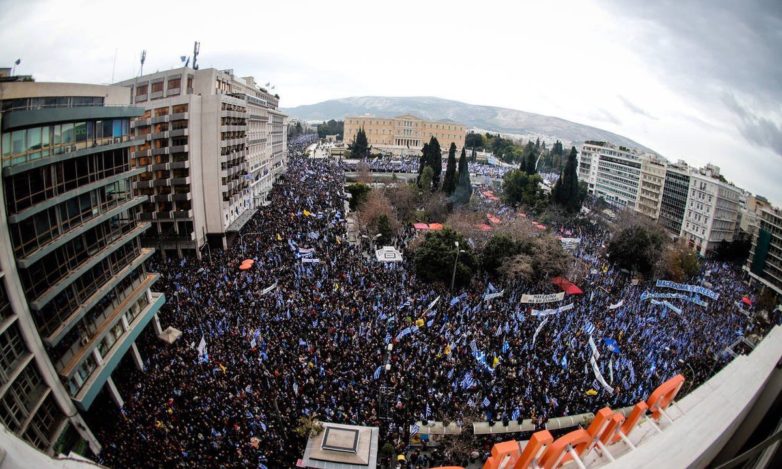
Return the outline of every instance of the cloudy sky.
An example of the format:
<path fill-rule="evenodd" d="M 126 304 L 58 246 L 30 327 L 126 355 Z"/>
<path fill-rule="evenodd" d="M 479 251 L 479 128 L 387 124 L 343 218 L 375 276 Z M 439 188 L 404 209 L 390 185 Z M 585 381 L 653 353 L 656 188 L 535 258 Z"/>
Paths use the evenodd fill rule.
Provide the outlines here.
<path fill-rule="evenodd" d="M 299 0 L 206 2 L 194 1 L 0 0 L 0 65 L 22 58 L 18 73 L 34 75 L 37 80 L 107 83 L 129 78 L 138 73 L 140 50 L 147 49 L 146 72 L 176 67 L 182 55 L 191 55 L 194 39 L 201 42 L 200 66 L 234 69 L 238 75 L 254 75 L 260 83 L 273 82 L 285 107 L 350 96 L 433 96 L 552 115 L 618 132 L 656 150 L 671 160 L 684 159 L 694 165 L 717 163 L 729 180 L 782 204 L 782 7 L 782 0 L 689 0 L 527 1 L 313 1 Z"/>

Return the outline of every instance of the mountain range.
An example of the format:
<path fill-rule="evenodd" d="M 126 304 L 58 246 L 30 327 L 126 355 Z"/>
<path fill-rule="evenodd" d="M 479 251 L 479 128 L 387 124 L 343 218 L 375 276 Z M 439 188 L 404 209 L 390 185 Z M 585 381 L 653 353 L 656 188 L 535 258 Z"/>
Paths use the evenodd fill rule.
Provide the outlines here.
<path fill-rule="evenodd" d="M 427 120 L 450 120 L 464 124 L 470 128 L 527 138 L 539 137 L 545 140 L 557 139 L 576 145 L 588 140 L 606 141 L 619 145 L 653 151 L 624 136 L 598 128 L 577 123 L 560 118 L 506 108 L 470 104 L 457 101 L 433 97 L 389 97 L 365 96 L 329 100 L 314 104 L 281 109 L 289 116 L 308 121 L 336 119 L 341 121 L 347 116 L 358 116 L 369 115 L 379 117 L 390 117 L 406 114 L 412 114 Z"/>

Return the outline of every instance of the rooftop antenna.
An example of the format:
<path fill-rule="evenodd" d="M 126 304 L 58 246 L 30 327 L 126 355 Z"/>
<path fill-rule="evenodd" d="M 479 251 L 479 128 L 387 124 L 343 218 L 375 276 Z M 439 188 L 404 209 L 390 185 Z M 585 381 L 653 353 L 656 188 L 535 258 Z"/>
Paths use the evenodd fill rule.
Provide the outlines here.
<path fill-rule="evenodd" d="M 111 82 L 113 85 L 115 76 L 116 61 L 118 49 L 116 47 L 114 57 L 112 71 Z"/>
<path fill-rule="evenodd" d="M 145 62 L 146 56 L 146 50 L 142 50 L 140 61 L 140 66 L 141 64 L 139 76 L 142 76 L 143 74 L 143 67 Z"/>
<path fill-rule="evenodd" d="M 195 41 L 194 45 L 193 58 L 193 68 L 194 70 L 198 70 L 197 59 L 200 49 L 200 42 L 196 41 Z"/>
<path fill-rule="evenodd" d="M 14 67 L 13 65 L 12 70 L 11 75 L 13 76 L 15 72 L 16 67 L 21 64 L 21 59 L 19 58 L 14 62 Z"/>

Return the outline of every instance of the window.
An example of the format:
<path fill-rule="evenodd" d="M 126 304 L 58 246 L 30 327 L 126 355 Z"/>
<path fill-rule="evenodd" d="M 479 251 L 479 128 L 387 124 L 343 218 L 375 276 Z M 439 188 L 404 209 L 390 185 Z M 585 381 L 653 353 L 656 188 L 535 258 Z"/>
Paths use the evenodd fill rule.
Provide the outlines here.
<path fill-rule="evenodd" d="M 136 96 L 146 95 L 147 93 L 147 89 L 148 89 L 147 85 L 141 85 L 137 87 L 136 92 Z"/>
<path fill-rule="evenodd" d="M 151 91 L 152 93 L 161 92 L 163 91 L 163 81 L 160 81 L 152 83 L 151 87 Z"/>
<path fill-rule="evenodd" d="M 173 78 L 168 80 L 168 85 L 167 87 L 169 90 L 173 89 L 177 89 L 181 87 L 181 78 Z"/>

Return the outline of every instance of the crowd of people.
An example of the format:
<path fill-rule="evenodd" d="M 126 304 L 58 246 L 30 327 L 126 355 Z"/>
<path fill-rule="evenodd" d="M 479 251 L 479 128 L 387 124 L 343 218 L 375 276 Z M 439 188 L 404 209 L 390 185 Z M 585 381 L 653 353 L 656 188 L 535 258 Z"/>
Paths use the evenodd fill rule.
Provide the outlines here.
<path fill-rule="evenodd" d="M 371 172 L 388 173 L 417 173 L 419 169 L 419 158 L 411 157 L 394 158 L 384 157 L 373 157 L 366 160 Z M 481 162 L 470 162 L 469 167 L 471 176 L 483 176 L 491 178 L 500 179 L 509 171 L 517 168 L 516 166 L 498 165 L 493 165 Z M 344 168 L 349 171 L 356 171 L 358 166 L 359 161 L 343 161 Z M 447 162 L 444 158 L 442 169 L 444 174 Z"/>
<path fill-rule="evenodd" d="M 735 304 L 743 295 L 752 295 L 735 266 L 708 261 L 693 284 L 705 284 L 720 297 L 704 306 L 683 300 L 669 300 L 680 312 L 642 297 L 644 291 L 664 291 L 647 282 L 634 282 L 599 255 L 608 233 L 598 226 L 560 227 L 581 237 L 574 257 L 588 266 L 583 295 L 567 295 L 563 301 L 541 304 L 521 304 L 522 294 L 547 294 L 561 291 L 548 281 L 503 283 L 482 276 L 465 289 L 450 293 L 447 286 L 422 284 L 416 277 L 409 262 L 388 266 L 347 242 L 343 170 L 335 161 L 302 158 L 305 139 L 290 145 L 289 171 L 271 193 L 271 205 L 261 208 L 242 230 L 243 237 L 226 250 L 213 249 L 200 259 L 156 258 L 147 268 L 162 275 L 154 290 L 166 292 L 167 302 L 160 314 L 161 323 L 181 329 L 182 337 L 170 346 L 148 335 L 141 342 L 146 371 L 124 370 L 115 380 L 126 403 L 122 409 L 106 405 L 96 426 L 103 449 L 99 461 L 111 467 L 293 467 L 304 452 L 305 438 L 295 432 L 301 416 L 314 416 L 324 421 L 380 427 L 380 446 L 390 442 L 400 454 L 408 447 L 412 424 L 422 419 L 458 422 L 531 418 L 542 425 L 547 418 L 594 411 L 605 405 L 616 407 L 632 405 L 673 374 L 683 373 L 691 386 L 697 386 L 728 360 L 719 353 L 741 336 L 764 335 L 767 328 Z M 413 468 L 438 463 L 463 464 L 443 449 L 430 456 L 417 456 Z M 601 385 L 589 363 L 593 354 L 590 339 L 600 352 L 599 367 L 608 387 Z M 244 259 L 255 260 L 249 271 L 238 268 Z M 476 451 L 490 444 L 476 439 Z M 572 310 L 550 311 L 573 303 Z M 398 241 L 406 256 L 406 237 Z"/>

